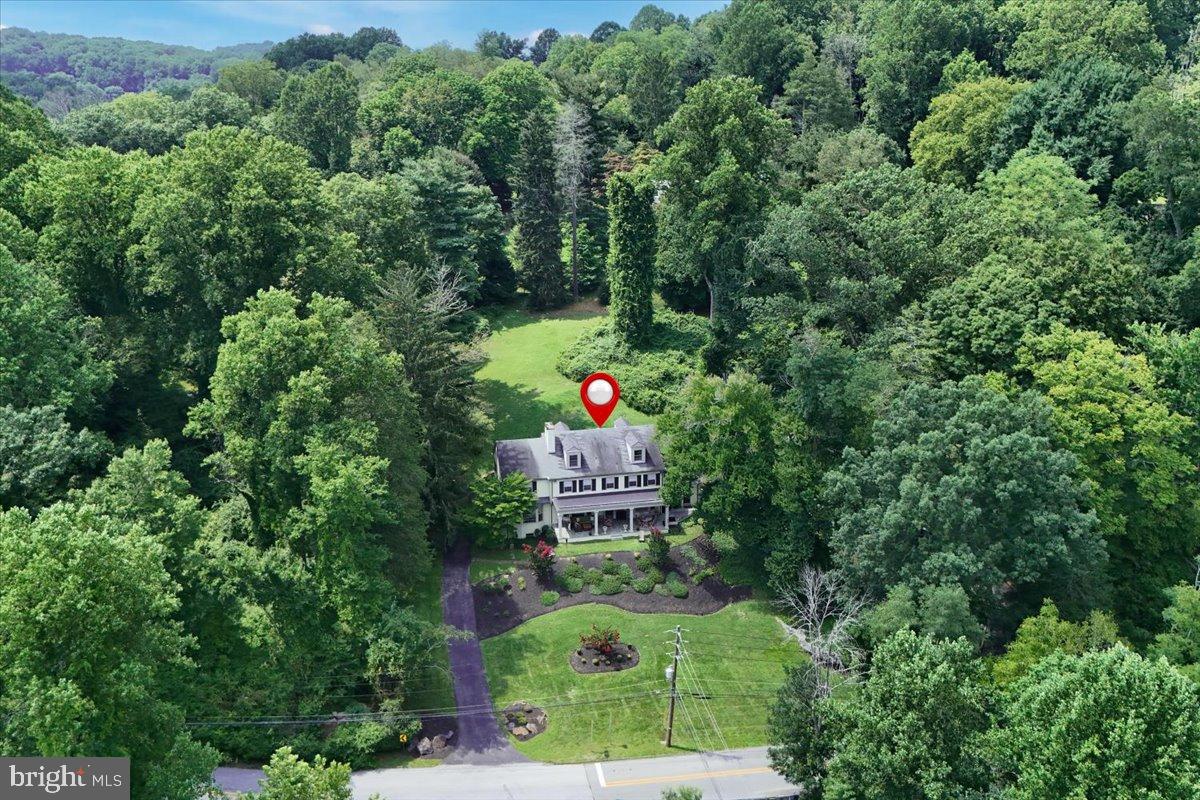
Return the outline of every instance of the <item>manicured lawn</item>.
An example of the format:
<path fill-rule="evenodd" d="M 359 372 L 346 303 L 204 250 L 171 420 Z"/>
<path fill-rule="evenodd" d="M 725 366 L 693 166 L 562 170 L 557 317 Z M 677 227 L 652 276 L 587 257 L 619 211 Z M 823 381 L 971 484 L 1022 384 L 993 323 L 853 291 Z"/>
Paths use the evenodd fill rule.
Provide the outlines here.
<path fill-rule="evenodd" d="M 447 648 L 443 646 L 435 653 L 433 666 L 418 680 L 414 680 L 414 687 L 407 700 L 406 707 L 415 709 L 446 708 L 455 706 L 452 681 L 450 675 Z M 440 556 L 435 556 L 433 567 L 424 580 L 412 587 L 407 599 L 414 613 L 426 621 L 440 625 L 442 621 L 441 587 L 442 565 Z"/>
<path fill-rule="evenodd" d="M 555 763 L 651 756 L 687 750 L 711 748 L 763 745 L 768 709 L 784 676 L 784 666 L 798 663 L 802 657 L 796 643 L 783 637 L 781 628 L 764 602 L 737 603 L 709 616 L 636 614 L 599 604 L 580 605 L 534 619 L 509 632 L 481 642 L 489 681 L 496 707 L 522 700 L 545 705 L 549 716 L 548 731 L 515 746 L 531 758 Z M 623 642 L 632 643 L 640 652 L 641 662 L 630 670 L 581 676 L 570 667 L 568 659 L 581 634 L 594 624 L 618 627 Z M 669 751 L 662 743 L 667 700 L 664 670 L 670 660 L 671 628 L 681 624 L 691 667 L 680 670 L 682 701 L 677 709 L 674 748 Z M 712 694 L 708 700 L 692 697 L 692 692 Z M 721 734 L 712 733 L 714 719 Z"/>
<path fill-rule="evenodd" d="M 473 553 L 470 568 L 470 579 L 472 583 L 506 572 L 515 565 L 526 565 L 526 557 L 518 545 L 512 550 L 478 550 Z M 605 541 L 579 541 L 555 546 L 556 554 L 561 558 L 597 553 L 626 551 L 635 552 L 643 550 L 646 544 L 635 537 L 625 539 Z M 692 540 L 702 532 L 697 525 L 686 525 L 682 531 L 673 532 L 666 537 L 671 546 L 680 545 Z"/>
<path fill-rule="evenodd" d="M 535 315 L 519 309 L 505 309 L 489 316 L 494 333 L 481 346 L 489 360 L 477 373 L 484 398 L 489 403 L 495 423 L 494 439 L 528 438 L 540 435 L 545 422 L 562 421 L 574 429 L 594 425 L 581 404 L 578 384 L 565 378 L 556 371 L 555 364 L 561 351 L 585 330 L 595 325 L 603 316 L 593 311 L 559 311 L 544 315 Z M 621 401 L 608 423 L 622 416 L 634 424 L 648 422 L 651 418 L 626 406 Z"/>

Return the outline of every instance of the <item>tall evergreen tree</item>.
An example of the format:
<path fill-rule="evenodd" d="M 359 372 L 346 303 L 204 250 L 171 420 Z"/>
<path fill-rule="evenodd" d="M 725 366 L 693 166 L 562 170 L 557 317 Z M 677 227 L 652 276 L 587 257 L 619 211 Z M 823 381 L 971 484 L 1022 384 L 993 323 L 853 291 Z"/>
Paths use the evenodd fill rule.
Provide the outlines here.
<path fill-rule="evenodd" d="M 560 248 L 559 207 L 556 189 L 555 160 L 552 134 L 554 121 L 548 113 L 538 109 L 528 116 L 520 134 L 516 181 L 517 194 L 514 203 L 514 217 L 517 227 L 514 247 L 521 285 L 530 293 L 532 305 L 537 308 L 548 308 L 561 304 L 566 298 Z"/>
<path fill-rule="evenodd" d="M 610 290 L 610 312 L 614 331 L 631 345 L 644 342 L 649 335 L 652 322 L 652 292 L 654 283 L 655 225 L 652 206 L 654 193 L 653 183 L 636 173 L 618 172 L 609 179 L 607 193 L 610 219 L 609 227 L 608 277 Z"/>
<path fill-rule="evenodd" d="M 423 435 L 421 446 L 423 466 L 430 477 L 423 489 L 423 498 L 431 519 L 431 531 L 445 543 L 451 542 L 453 517 L 467 504 L 467 488 L 479 456 L 485 451 L 490 421 L 482 414 L 475 373 L 482 364 L 478 351 L 452 330 L 467 308 L 464 280 L 447 265 L 440 266 L 430 279 L 421 268 L 400 265 L 382 278 L 372 313 L 383 336 L 393 350 L 402 356 L 404 372 L 412 388 Z"/>

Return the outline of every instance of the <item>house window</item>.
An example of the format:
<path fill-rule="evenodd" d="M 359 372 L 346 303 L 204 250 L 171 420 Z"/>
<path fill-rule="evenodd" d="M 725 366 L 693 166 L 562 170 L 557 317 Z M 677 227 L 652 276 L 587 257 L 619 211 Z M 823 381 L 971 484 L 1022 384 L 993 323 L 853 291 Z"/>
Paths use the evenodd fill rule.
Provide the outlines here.
<path fill-rule="evenodd" d="M 619 488 L 619 480 L 616 476 L 611 478 L 602 478 L 602 489 L 607 490 Z"/>
<path fill-rule="evenodd" d="M 568 455 L 568 466 L 571 468 L 578 468 L 580 464 L 580 455 L 577 453 L 573 453 Z"/>
<path fill-rule="evenodd" d="M 595 490 L 595 479 L 589 479 L 580 481 L 580 491 L 590 492 Z"/>
<path fill-rule="evenodd" d="M 625 476 L 624 481 L 624 485 L 627 489 L 632 486 L 636 486 L 636 476 Z"/>
<path fill-rule="evenodd" d="M 646 478 L 646 486 L 658 486 L 660 483 L 660 474 L 656 473 L 655 474 L 647 475 Z"/>
<path fill-rule="evenodd" d="M 538 482 L 535 480 L 530 480 L 530 491 L 536 495 L 538 490 Z"/>
<path fill-rule="evenodd" d="M 640 448 L 635 448 L 633 451 L 633 460 L 635 463 L 639 463 L 643 462 L 645 457 L 645 453 L 644 449 Z"/>
<path fill-rule="evenodd" d="M 562 494 L 575 492 L 575 481 L 571 480 L 572 481 L 560 481 L 559 488 L 559 492 Z"/>

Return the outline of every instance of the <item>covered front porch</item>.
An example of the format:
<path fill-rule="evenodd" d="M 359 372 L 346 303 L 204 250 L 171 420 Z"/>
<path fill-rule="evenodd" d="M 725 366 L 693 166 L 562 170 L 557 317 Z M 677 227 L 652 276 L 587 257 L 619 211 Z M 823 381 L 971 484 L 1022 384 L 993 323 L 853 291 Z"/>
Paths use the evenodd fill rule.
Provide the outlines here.
<path fill-rule="evenodd" d="M 616 538 L 644 533 L 654 530 L 667 531 L 670 518 L 666 507 L 656 491 L 643 491 L 573 498 L 556 498 L 555 503 L 559 535 L 566 535 L 571 538 Z"/>

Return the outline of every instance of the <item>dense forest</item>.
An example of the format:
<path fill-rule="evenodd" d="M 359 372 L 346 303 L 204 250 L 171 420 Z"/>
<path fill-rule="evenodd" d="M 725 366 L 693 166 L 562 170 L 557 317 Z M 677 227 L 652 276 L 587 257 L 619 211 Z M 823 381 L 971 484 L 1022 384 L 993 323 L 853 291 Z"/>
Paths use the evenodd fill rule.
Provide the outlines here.
<path fill-rule="evenodd" d="M 773 763 L 792 781 L 828 798 L 1195 798 L 1200 767 L 1200 5 L 1194 0 L 739 0 L 693 21 L 650 6 L 581 37 L 544 29 L 534 42 L 484 30 L 472 50 L 408 47 L 382 27 L 215 52 L 5 30 L 0 143 L 0 752 L 131 755 L 135 798 L 195 798 L 219 759 L 266 760 L 281 746 L 362 766 L 418 723 L 432 657 L 447 633 L 422 613 L 420 589 L 445 547 L 478 532 L 486 501 L 521 511 L 521 489 L 481 478 L 492 428 L 474 376 L 492 307 L 550 310 L 592 296 L 609 307 L 605 323 L 565 351 L 557 369 L 576 380 L 599 368 L 616 375 L 629 405 L 658 417 L 672 502 L 695 493 L 696 520 L 715 538 L 748 553 L 762 592 L 842 609 L 846 626 L 815 625 L 827 657 L 792 673 L 772 712 Z M 210 721 L 285 720 L 291 725 L 194 725 Z M 356 715 L 353 725 L 304 724 L 337 713 Z"/>
<path fill-rule="evenodd" d="M 45 33 L 10 26 L 0 29 L 0 78 L 13 92 L 30 100 L 52 118 L 58 119 L 73 109 L 113 99 L 127 92 L 139 92 L 149 89 L 179 97 L 202 85 L 214 81 L 221 65 L 260 56 L 271 46 L 269 42 L 221 47 L 208 51 L 196 48 L 114 38 Z"/>

